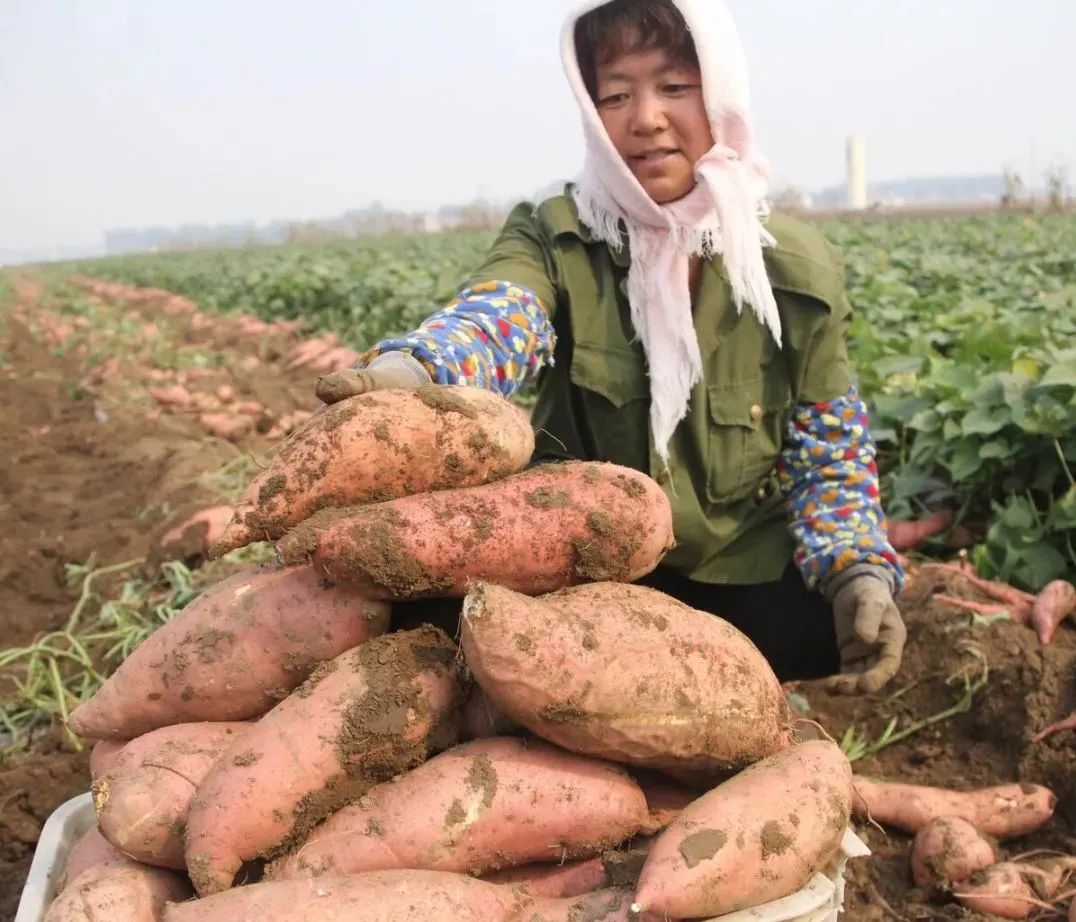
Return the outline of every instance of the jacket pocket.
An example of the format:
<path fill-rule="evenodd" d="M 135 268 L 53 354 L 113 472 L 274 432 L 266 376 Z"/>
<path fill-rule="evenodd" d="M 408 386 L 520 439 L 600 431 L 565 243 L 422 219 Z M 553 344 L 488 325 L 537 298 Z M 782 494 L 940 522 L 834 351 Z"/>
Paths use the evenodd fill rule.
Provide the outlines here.
<path fill-rule="evenodd" d="M 791 415 L 792 398 L 787 383 L 759 377 L 754 379 L 719 385 L 709 385 L 707 389 L 711 423 L 708 444 L 708 467 L 707 494 L 710 502 L 727 503 L 739 500 L 766 487 L 779 456 L 784 440 L 784 432 Z"/>
<path fill-rule="evenodd" d="M 596 393 L 616 407 L 622 407 L 631 402 L 649 398 L 649 382 L 642 358 L 620 350 L 613 350 L 582 342 L 575 342 L 570 369 L 571 382 L 579 387 Z"/>

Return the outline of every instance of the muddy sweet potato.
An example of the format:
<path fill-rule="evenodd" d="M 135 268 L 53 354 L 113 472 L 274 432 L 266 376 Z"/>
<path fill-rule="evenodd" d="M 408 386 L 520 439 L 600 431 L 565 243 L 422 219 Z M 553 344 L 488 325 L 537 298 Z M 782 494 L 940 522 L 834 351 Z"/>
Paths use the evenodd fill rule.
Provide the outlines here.
<path fill-rule="evenodd" d="M 976 872 L 966 881 L 955 888 L 954 894 L 963 906 L 969 909 L 1006 919 L 1025 919 L 1029 917 L 1038 902 L 1030 886 L 1023 876 L 1020 866 L 1012 863 L 1000 863 Z"/>
<path fill-rule="evenodd" d="M 534 898 L 560 899 L 578 896 L 601 889 L 614 888 L 634 890 L 653 839 L 644 836 L 632 840 L 630 846 L 608 851 L 596 858 L 553 865 L 536 863 L 484 874 L 481 879 L 505 886 L 517 887 L 522 895 Z"/>
<path fill-rule="evenodd" d="M 537 863 L 492 872 L 482 875 L 481 880 L 503 886 L 519 887 L 520 892 L 532 897 L 556 899 L 574 897 L 606 887 L 609 882 L 603 857 L 576 861 L 570 861 L 563 864 L 549 864 Z"/>
<path fill-rule="evenodd" d="M 958 817 L 968 821 L 983 834 L 1002 839 L 1019 837 L 1035 831 L 1047 822 L 1053 814 L 1057 799 L 1051 791 L 1041 786 L 1028 784 L 1007 784 L 965 792 L 908 784 L 880 781 L 857 776 L 855 806 L 857 816 L 871 819 L 883 825 L 913 833 L 938 817 Z"/>
<path fill-rule="evenodd" d="M 123 853 L 102 836 L 98 828 L 94 826 L 81 836 L 71 848 L 64 866 L 63 874 L 57 885 L 57 892 L 62 892 L 67 884 L 77 879 L 83 872 L 95 867 L 109 867 L 114 868 L 136 865 L 135 861 Z"/>
<path fill-rule="evenodd" d="M 468 667 L 494 705 L 532 732 L 571 751 L 659 770 L 688 770 L 710 776 L 744 767 L 787 746 L 787 708 L 778 680 L 756 647 L 732 625 L 645 587 L 604 583 L 577 587 L 535 600 L 490 583 L 478 585 L 465 599 L 461 641 Z"/>
<path fill-rule="evenodd" d="M 367 600 L 350 587 L 329 584 L 310 567 L 294 568 L 263 567 L 239 573 L 210 588 L 170 621 L 147 638 L 91 698 L 72 713 L 68 725 L 79 735 L 96 739 L 129 739 L 165 725 L 196 721 L 236 721 L 260 716 L 311 674 L 316 666 L 388 630 L 389 610 L 383 603 Z"/>
<path fill-rule="evenodd" d="M 164 534 L 159 542 L 162 555 L 167 559 L 183 559 L 196 556 L 206 557 L 210 548 L 219 541 L 232 517 L 232 507 L 220 505 L 206 508 L 198 511 Z"/>
<path fill-rule="evenodd" d="M 85 871 L 70 883 L 51 905 L 45 916 L 44 922 L 155 922 L 160 919 L 167 903 L 188 898 L 191 892 L 189 884 L 182 876 L 172 871 L 132 864 L 122 867 L 97 865 Z"/>
<path fill-rule="evenodd" d="M 994 848 L 971 823 L 958 817 L 943 817 L 931 821 L 917 832 L 913 846 L 911 860 L 913 880 L 918 887 L 946 886 L 966 880 L 974 873 L 994 864 L 997 858 Z"/>
<path fill-rule="evenodd" d="M 124 740 L 101 740 L 94 745 L 91 751 L 89 759 L 89 769 L 91 780 L 95 780 L 103 775 L 113 763 L 128 741 Z"/>
<path fill-rule="evenodd" d="M 315 922 L 453 922 L 509 922 L 523 902 L 512 889 L 483 882 L 464 875 L 432 871 L 404 870 L 372 873 L 343 878 L 323 878 L 314 883 L 307 880 L 265 882 L 238 888 L 190 903 L 168 906 L 162 922 Z"/>
<path fill-rule="evenodd" d="M 696 792 L 659 773 L 636 769 L 630 772 L 643 791 L 648 806 L 648 822 L 638 830 L 643 836 L 653 836 L 665 829 L 679 814 L 686 807 L 699 797 Z"/>
<path fill-rule="evenodd" d="M 461 713 L 461 740 L 472 740 L 509 735 L 522 728 L 492 704 L 479 685 L 473 685 Z"/>
<path fill-rule="evenodd" d="M 122 745 L 117 752 L 113 753 L 102 771 L 92 779 L 96 785 L 102 782 L 113 783 L 115 779 L 136 770 L 146 759 L 166 745 L 171 744 L 189 745 L 195 747 L 201 746 L 207 737 L 215 737 L 217 724 L 208 722 L 194 722 L 163 727 L 140 736 Z M 246 726 L 238 723 L 235 726 Z"/>
<path fill-rule="evenodd" d="M 463 744 L 441 754 L 395 781 L 373 788 L 357 802 L 336 812 L 289 857 L 270 869 L 270 877 L 332 876 L 404 868 L 465 872 L 475 874 L 542 861 L 552 862 L 591 857 L 626 840 L 649 819 L 643 792 L 621 767 L 568 753 L 537 741 L 495 738 Z"/>
<path fill-rule="evenodd" d="M 836 743 L 812 740 L 755 763 L 688 806 L 654 842 L 640 877 L 634 900 L 642 910 L 673 918 L 707 918 L 749 908 L 789 895 L 804 886 L 836 854 L 849 823 L 852 795 L 852 769 Z"/>
<path fill-rule="evenodd" d="M 427 627 L 378 637 L 320 667 L 301 687 L 252 727 L 239 743 L 227 750 L 198 788 L 189 814 L 186 838 L 186 864 L 200 896 L 229 888 L 244 860 L 274 858 L 305 838 L 315 823 L 376 785 L 425 761 L 431 755 L 455 744 L 458 734 L 457 713 L 462 701 L 454 645 L 442 631 Z"/>
<path fill-rule="evenodd" d="M 328 577 L 351 583 L 370 598 L 405 599 L 438 596 L 462 597 L 474 581 L 485 580 L 533 595 L 584 582 L 607 580 L 629 582 L 649 573 L 674 544 L 669 500 L 655 482 L 639 472 L 611 464 L 571 462 L 540 466 L 497 482 L 472 488 L 411 496 L 373 506 L 323 510 L 287 534 L 277 545 L 282 559 L 291 565 L 312 562 Z"/>
<path fill-rule="evenodd" d="M 255 541 L 276 539 L 319 509 L 377 503 L 404 496 L 482 484 L 519 471 L 528 463 L 534 448 L 534 436 L 527 420 L 499 395 L 480 388 L 435 386 L 413 390 L 378 391 L 342 400 L 313 417 L 287 439 L 267 469 L 252 480 L 235 509 L 234 518 L 213 553 L 220 554 Z"/>
<path fill-rule="evenodd" d="M 1035 599 L 1029 621 L 1036 631 L 1040 641 L 1044 646 L 1049 644 L 1061 623 L 1076 612 L 1076 586 L 1065 580 L 1057 580 L 1048 584 Z"/>
<path fill-rule="evenodd" d="M 252 725 L 244 723 L 203 724 L 205 732 L 197 740 L 168 741 L 144 758 L 139 766 L 128 772 L 100 779 L 93 785 L 94 803 L 101 832 L 107 840 L 132 858 L 149 865 L 180 870 L 185 869 L 183 835 L 194 791 L 226 749 L 243 737 Z"/>
<path fill-rule="evenodd" d="M 646 912 L 638 913 L 632 911 L 632 898 L 630 890 L 618 889 L 604 889 L 565 899 L 539 898 L 516 915 L 512 922 L 611 922 L 664 922 L 662 916 Z"/>

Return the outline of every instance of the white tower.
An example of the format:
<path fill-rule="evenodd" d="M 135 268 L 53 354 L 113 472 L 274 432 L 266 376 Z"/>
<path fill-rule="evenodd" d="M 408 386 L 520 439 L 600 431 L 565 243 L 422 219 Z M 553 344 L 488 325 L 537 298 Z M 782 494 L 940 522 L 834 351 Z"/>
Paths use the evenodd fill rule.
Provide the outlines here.
<path fill-rule="evenodd" d="M 847 149 L 847 206 L 853 210 L 864 210 L 868 204 L 866 153 L 866 143 L 863 137 L 853 137 L 848 140 Z"/>

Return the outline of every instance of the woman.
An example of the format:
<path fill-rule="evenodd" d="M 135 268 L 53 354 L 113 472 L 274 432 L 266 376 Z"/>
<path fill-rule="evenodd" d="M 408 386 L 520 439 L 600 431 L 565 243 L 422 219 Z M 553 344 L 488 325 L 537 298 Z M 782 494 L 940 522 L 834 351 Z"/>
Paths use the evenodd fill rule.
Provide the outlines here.
<path fill-rule="evenodd" d="M 894 599 L 904 576 L 886 537 L 866 408 L 854 388 L 845 341 L 851 317 L 839 255 L 817 231 L 766 211 L 769 171 L 753 140 L 744 57 L 734 25 L 719 0 L 592 0 L 566 24 L 562 48 L 567 75 L 582 112 L 587 151 L 583 172 L 563 195 L 514 209 L 487 258 L 450 304 L 411 334 L 376 344 L 358 368 L 319 380 L 318 393 L 326 402 L 373 389 L 440 383 L 491 387 L 510 397 L 529 377 L 538 376 L 536 461 L 572 458 L 615 462 L 647 472 L 663 485 L 672 505 L 678 545 L 646 583 L 735 624 L 758 645 L 782 680 L 831 676 L 833 691 L 874 693 L 896 674 L 907 635 Z"/>

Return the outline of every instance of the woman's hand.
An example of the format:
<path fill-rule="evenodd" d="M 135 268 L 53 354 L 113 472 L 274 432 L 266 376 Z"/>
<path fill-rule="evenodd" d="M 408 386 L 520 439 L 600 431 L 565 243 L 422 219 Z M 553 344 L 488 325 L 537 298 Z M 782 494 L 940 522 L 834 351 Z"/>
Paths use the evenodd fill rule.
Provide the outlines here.
<path fill-rule="evenodd" d="M 351 397 L 378 390 L 397 389 L 415 389 L 434 383 L 422 363 L 407 353 L 394 351 L 382 354 L 373 359 L 365 368 L 348 369 L 320 377 L 316 384 L 316 396 L 326 404 L 332 404 Z"/>
<path fill-rule="evenodd" d="M 827 688 L 837 694 L 870 694 L 878 691 L 894 677 L 899 669 L 907 636 L 907 631 L 889 585 L 886 581 L 865 574 L 853 578 L 840 587 L 832 601 L 842 673 L 829 681 Z"/>

